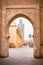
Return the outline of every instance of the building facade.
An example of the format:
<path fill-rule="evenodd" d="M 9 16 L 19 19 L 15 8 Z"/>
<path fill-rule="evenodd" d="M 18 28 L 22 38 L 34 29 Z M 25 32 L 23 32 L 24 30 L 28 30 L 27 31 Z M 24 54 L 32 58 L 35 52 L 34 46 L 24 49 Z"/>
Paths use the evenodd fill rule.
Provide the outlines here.
<path fill-rule="evenodd" d="M 15 0 L 2 0 L 4 1 L 1 0 L 0 3 L 0 57 L 5 57 L 9 56 L 9 52 L 8 39 L 8 35 L 7 35 L 9 32 L 9 27 L 12 21 L 18 17 L 20 17 L 21 16 L 26 18 L 31 21 L 32 24 L 34 28 L 34 46 L 37 48 L 34 48 L 34 57 L 43 57 L 43 0 L 19 0 L 21 1 Z"/>

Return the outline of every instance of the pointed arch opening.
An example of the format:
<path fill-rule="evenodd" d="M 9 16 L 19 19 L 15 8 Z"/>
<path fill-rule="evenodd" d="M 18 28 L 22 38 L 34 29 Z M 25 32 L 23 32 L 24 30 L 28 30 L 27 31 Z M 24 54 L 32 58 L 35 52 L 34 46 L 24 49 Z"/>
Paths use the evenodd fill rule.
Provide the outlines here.
<path fill-rule="evenodd" d="M 25 46 L 25 48 L 24 49 L 28 49 L 28 51 L 30 51 L 30 54 L 29 53 L 26 53 L 27 51 L 23 53 L 26 53 L 28 56 L 33 57 L 33 54 L 34 52 L 33 52 L 33 46 L 34 46 L 34 27 L 32 22 L 30 18 L 28 18 L 28 16 L 25 16 L 24 14 L 18 14 L 18 15 L 16 15 L 9 21 L 8 26 L 9 27 L 9 35 L 10 37 L 9 37 L 9 42 L 8 43 L 9 43 L 9 47 L 10 47 L 10 52 L 9 52 L 10 54 L 9 54 L 10 56 L 15 56 L 13 55 L 15 53 L 15 55 L 17 54 L 15 52 L 13 52 L 13 54 L 11 54 L 12 53 L 12 49 L 11 48 L 16 48 L 17 49 L 17 48 L 19 49 L 20 47 Z M 22 49 L 23 52 L 23 49 Z M 21 24 L 23 24 L 21 25 Z M 26 47 L 26 46 L 28 46 Z M 14 49 L 13 50 L 14 51 Z M 22 55 L 22 53 L 21 54 Z M 22 28 L 21 28 L 22 27 Z M 21 31 L 22 30 L 22 31 Z M 17 50 L 16 50 L 17 51 Z M 29 55 L 28 54 L 29 54 Z"/>

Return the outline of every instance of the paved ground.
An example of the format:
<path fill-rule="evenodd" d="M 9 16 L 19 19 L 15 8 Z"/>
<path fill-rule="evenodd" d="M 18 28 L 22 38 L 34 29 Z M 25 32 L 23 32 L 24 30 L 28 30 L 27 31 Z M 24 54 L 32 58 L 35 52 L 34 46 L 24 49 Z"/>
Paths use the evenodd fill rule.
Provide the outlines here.
<path fill-rule="evenodd" d="M 26 57 L 33 57 L 33 48 L 29 48 L 29 46 L 23 46 L 20 48 L 11 48 L 9 49 L 9 53 L 10 57 L 18 58 L 21 57 L 19 58 Z"/>
<path fill-rule="evenodd" d="M 22 48 L 18 48 L 18 49 L 16 48 L 16 49 L 13 49 L 13 52 L 12 49 L 10 49 L 10 57 L 7 58 L 0 58 L 0 65 L 43 65 L 43 59 L 35 59 L 35 58 L 33 58 L 33 53 L 32 53 L 33 49 L 31 48 L 31 50 L 30 51 L 28 47 L 22 47 Z M 32 54 L 30 54 L 31 52 Z M 24 51 L 24 50 L 26 50 Z M 30 52 L 30 53 L 29 52 Z M 28 53 L 29 53 L 29 54 Z"/>

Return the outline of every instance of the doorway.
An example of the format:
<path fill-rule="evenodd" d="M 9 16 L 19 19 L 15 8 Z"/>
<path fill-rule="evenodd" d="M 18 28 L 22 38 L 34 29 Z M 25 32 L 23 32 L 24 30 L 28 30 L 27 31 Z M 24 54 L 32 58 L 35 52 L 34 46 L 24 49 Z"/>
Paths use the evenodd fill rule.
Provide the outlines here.
<path fill-rule="evenodd" d="M 30 21 L 24 17 L 19 17 L 15 19 L 14 19 L 10 25 L 9 28 L 9 36 L 10 34 L 9 43 L 9 55 L 12 57 L 18 57 L 16 58 L 21 57 L 33 57 L 34 49 L 34 29 L 32 24 L 31 21 Z M 12 51 L 13 51 L 13 52 L 12 53 Z"/>

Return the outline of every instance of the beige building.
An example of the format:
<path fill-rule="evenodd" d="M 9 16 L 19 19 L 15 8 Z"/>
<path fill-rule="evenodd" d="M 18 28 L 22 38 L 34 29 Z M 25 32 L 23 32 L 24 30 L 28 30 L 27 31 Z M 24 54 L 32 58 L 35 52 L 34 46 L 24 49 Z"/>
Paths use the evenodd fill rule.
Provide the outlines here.
<path fill-rule="evenodd" d="M 9 27 L 9 37 L 10 35 L 9 42 L 9 47 L 15 47 L 16 41 L 16 33 L 17 27 L 13 25 Z"/>
<path fill-rule="evenodd" d="M 22 44 L 22 37 L 21 39 L 18 29 L 19 28 L 15 25 L 11 25 L 9 28 L 9 37 L 10 35 L 9 40 L 9 47 L 12 48 L 16 48 L 21 46 Z"/>
<path fill-rule="evenodd" d="M 22 17 L 26 18 L 31 21 L 32 24 L 34 28 L 34 57 L 43 57 L 43 0 L 23 0 L 17 1 L 19 0 L 0 0 L 0 57 L 5 57 L 9 56 L 9 34 L 8 36 L 9 32 L 9 27 L 12 21 L 18 17 Z"/>

